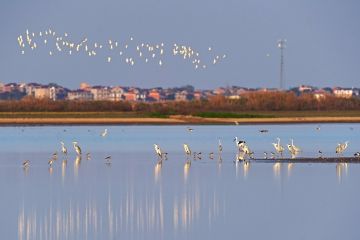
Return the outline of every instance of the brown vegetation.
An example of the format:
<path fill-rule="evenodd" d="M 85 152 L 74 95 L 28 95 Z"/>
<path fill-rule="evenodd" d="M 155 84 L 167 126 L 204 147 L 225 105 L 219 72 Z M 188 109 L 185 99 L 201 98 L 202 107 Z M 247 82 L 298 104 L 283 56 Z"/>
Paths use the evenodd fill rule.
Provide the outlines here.
<path fill-rule="evenodd" d="M 83 101 L 54 101 L 43 99 L 41 100 L 30 97 L 26 97 L 21 100 L 13 101 L 0 101 L 0 112 L 131 112 L 154 113 L 167 115 L 172 114 L 180 114 L 184 115 L 195 114 L 201 112 L 231 112 L 254 111 L 327 111 L 360 110 L 360 99 L 356 98 L 346 99 L 329 96 L 318 101 L 312 94 L 303 94 L 298 96 L 293 93 L 279 92 L 264 93 L 250 93 L 242 95 L 240 99 L 235 100 L 226 98 L 220 95 L 211 97 L 206 100 L 201 100 L 182 102 L 173 101 L 153 103 L 133 102 Z"/>

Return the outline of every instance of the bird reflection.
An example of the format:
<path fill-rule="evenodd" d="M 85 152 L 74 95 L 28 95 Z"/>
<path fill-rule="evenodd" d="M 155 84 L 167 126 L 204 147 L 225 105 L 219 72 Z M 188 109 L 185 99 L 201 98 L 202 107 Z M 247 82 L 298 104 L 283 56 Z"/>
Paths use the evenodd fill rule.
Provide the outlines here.
<path fill-rule="evenodd" d="M 76 176 L 78 176 L 78 171 L 81 164 L 81 155 L 77 155 L 75 160 L 74 163 L 74 176 L 78 177 Z"/>
<path fill-rule="evenodd" d="M 291 176 L 292 170 L 294 166 L 294 163 L 289 163 L 288 162 L 287 169 L 288 176 Z"/>
<path fill-rule="evenodd" d="M 67 161 L 65 158 L 62 162 L 62 180 L 66 179 L 65 178 L 66 172 Z"/>
<path fill-rule="evenodd" d="M 184 165 L 184 181 L 186 182 L 188 177 L 190 166 L 191 168 L 191 160 L 187 160 L 185 164 Z"/>
<path fill-rule="evenodd" d="M 336 172 L 338 179 L 339 183 L 341 182 L 343 175 L 347 176 L 348 170 L 348 163 L 337 163 L 336 166 Z"/>
<path fill-rule="evenodd" d="M 251 164 L 250 166 L 250 161 L 244 161 L 243 164 L 243 174 L 244 178 L 247 178 L 250 168 Z"/>
<path fill-rule="evenodd" d="M 161 176 L 162 162 L 162 160 L 159 160 L 156 164 L 154 170 L 154 174 L 155 182 L 159 182 L 158 181 Z"/>
<path fill-rule="evenodd" d="M 40 207 L 36 202 L 33 207 L 30 202 L 20 203 L 17 219 L 17 229 L 18 239 L 92 239 L 102 235 L 105 238 L 114 239 L 115 236 L 126 239 L 130 235 L 137 239 L 136 234 L 162 234 L 165 228 L 171 228 L 175 231 L 186 231 L 197 225 L 200 222 L 208 222 L 209 226 L 217 222 L 218 217 L 224 213 L 224 202 L 222 196 L 219 197 L 217 191 L 212 191 L 205 195 L 200 189 L 195 187 L 183 192 L 176 194 L 169 205 L 165 204 L 166 202 L 161 191 L 157 192 L 137 191 L 133 187 L 129 187 L 120 198 L 111 194 L 111 188 L 106 196 L 99 195 L 95 197 L 91 194 L 83 198 L 67 199 L 60 199 L 49 202 L 45 202 Z M 88 236 L 83 238 L 78 236 Z"/>
<path fill-rule="evenodd" d="M 276 162 L 275 164 L 274 162 L 273 168 L 273 172 L 275 177 L 279 177 L 281 174 L 281 164 L 280 162 Z"/>

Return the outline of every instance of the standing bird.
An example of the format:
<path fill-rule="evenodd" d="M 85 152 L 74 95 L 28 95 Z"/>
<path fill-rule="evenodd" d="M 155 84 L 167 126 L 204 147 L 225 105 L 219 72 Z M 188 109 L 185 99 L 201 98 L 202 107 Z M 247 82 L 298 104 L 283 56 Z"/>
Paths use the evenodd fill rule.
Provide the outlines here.
<path fill-rule="evenodd" d="M 242 140 L 238 140 L 237 136 L 236 138 L 235 136 L 234 140 L 236 144 L 237 148 L 238 146 L 239 152 L 240 150 L 244 145 L 246 142 Z"/>
<path fill-rule="evenodd" d="M 163 154 L 160 148 L 157 144 L 154 144 L 154 148 L 156 153 L 159 157 L 161 160 L 163 156 Z"/>
<path fill-rule="evenodd" d="M 67 155 L 67 149 L 64 144 L 64 142 L 60 141 L 62 142 L 60 142 L 62 146 L 61 145 L 61 150 L 64 155 Z"/>
<path fill-rule="evenodd" d="M 284 149 L 284 148 L 280 143 L 280 138 L 277 138 L 278 142 L 276 143 L 272 143 L 277 153 L 281 155 L 282 156 Z"/>
<path fill-rule="evenodd" d="M 187 144 L 183 144 L 184 150 L 187 157 L 190 156 L 191 156 L 191 151 L 188 145 Z"/>
<path fill-rule="evenodd" d="M 349 143 L 347 140 L 346 142 L 341 144 L 339 143 L 336 148 L 336 152 L 339 156 L 340 155 L 345 151 L 348 146 L 348 142 Z"/>
<path fill-rule="evenodd" d="M 218 146 L 219 154 L 221 154 L 223 150 L 223 148 L 220 138 L 218 141 Z"/>
<path fill-rule="evenodd" d="M 101 133 L 102 138 L 103 137 L 106 137 L 108 132 L 107 133 L 107 129 L 105 129 L 103 133 Z"/>
<path fill-rule="evenodd" d="M 29 160 L 25 160 L 22 164 L 23 168 L 26 169 L 30 166 L 30 161 Z"/>
<path fill-rule="evenodd" d="M 292 138 L 291 140 L 291 145 L 293 150 L 297 153 L 298 153 L 302 150 L 300 148 L 294 145 L 293 140 Z"/>
<path fill-rule="evenodd" d="M 75 150 L 77 154 L 77 155 L 81 155 L 82 154 L 81 149 L 78 145 L 78 142 L 72 142 Z"/>

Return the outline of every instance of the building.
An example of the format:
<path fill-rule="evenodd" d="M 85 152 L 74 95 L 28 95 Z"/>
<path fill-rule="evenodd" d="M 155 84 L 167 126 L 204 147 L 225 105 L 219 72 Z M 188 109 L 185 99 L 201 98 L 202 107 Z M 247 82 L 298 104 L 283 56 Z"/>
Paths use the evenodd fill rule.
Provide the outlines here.
<path fill-rule="evenodd" d="M 148 97 L 154 100 L 155 101 L 159 101 L 163 100 L 164 97 L 163 96 L 160 92 L 160 91 L 156 89 L 153 89 L 149 92 Z"/>
<path fill-rule="evenodd" d="M 51 94 L 50 92 L 50 88 L 46 87 L 42 87 L 38 88 L 35 88 L 34 91 L 34 97 L 37 99 L 50 99 Z"/>
<path fill-rule="evenodd" d="M 94 100 L 94 96 L 91 92 L 79 89 L 80 90 L 70 91 L 68 92 L 67 99 L 70 100 L 74 100 L 89 101 Z"/>
<path fill-rule="evenodd" d="M 114 87 L 109 91 L 111 91 L 110 98 L 111 101 L 120 101 L 124 99 L 123 95 L 125 91 L 122 87 L 116 86 L 118 87 Z"/>
<path fill-rule="evenodd" d="M 335 88 L 334 87 L 333 92 L 336 97 L 343 98 L 350 98 L 355 96 L 359 96 L 359 89 L 351 88 Z"/>
<path fill-rule="evenodd" d="M 111 99 L 111 89 L 108 87 L 99 86 L 95 86 L 91 88 L 90 91 L 93 95 L 94 96 L 94 100 L 99 101 L 110 101 Z"/>

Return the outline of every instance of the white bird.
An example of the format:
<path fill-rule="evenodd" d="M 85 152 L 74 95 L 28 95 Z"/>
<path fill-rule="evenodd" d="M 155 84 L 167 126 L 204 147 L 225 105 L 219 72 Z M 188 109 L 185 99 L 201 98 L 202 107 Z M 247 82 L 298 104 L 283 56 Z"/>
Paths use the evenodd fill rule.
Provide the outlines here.
<path fill-rule="evenodd" d="M 348 147 L 348 143 L 349 143 L 347 140 L 346 142 L 341 144 L 339 143 L 336 148 L 336 153 L 339 155 L 343 153 L 346 149 Z"/>
<path fill-rule="evenodd" d="M 154 148 L 157 155 L 162 159 L 163 154 L 160 148 L 157 144 L 154 144 Z"/>
<path fill-rule="evenodd" d="M 218 146 L 219 153 L 221 154 L 223 150 L 222 144 L 220 139 L 217 141 L 219 141 Z"/>
<path fill-rule="evenodd" d="M 282 157 L 283 150 L 284 152 L 284 148 L 280 143 L 280 138 L 277 138 L 278 142 L 276 143 L 272 143 L 277 153 L 279 153 Z"/>
<path fill-rule="evenodd" d="M 291 155 L 295 156 L 296 155 L 301 151 L 299 147 L 295 146 L 293 142 L 293 139 L 291 139 L 291 144 L 287 144 L 288 149 L 291 154 Z"/>
<path fill-rule="evenodd" d="M 29 167 L 30 165 L 30 161 L 29 160 L 25 160 L 22 164 L 23 168 L 25 169 Z"/>
<path fill-rule="evenodd" d="M 81 155 L 82 154 L 81 149 L 78 145 L 78 143 L 76 142 L 72 142 L 75 150 L 78 155 Z"/>
<path fill-rule="evenodd" d="M 103 137 L 106 137 L 108 132 L 107 133 L 107 129 L 105 129 L 103 133 L 101 133 L 102 138 Z"/>
<path fill-rule="evenodd" d="M 360 152 L 357 152 L 353 155 L 356 157 L 360 157 Z"/>
<path fill-rule="evenodd" d="M 243 145 L 244 147 L 245 141 L 243 140 L 238 140 L 237 136 L 236 138 L 235 136 L 234 140 L 236 144 L 236 146 L 240 149 L 238 150 L 242 149 Z"/>
<path fill-rule="evenodd" d="M 64 144 L 64 142 L 60 141 L 62 142 L 60 142 L 62 146 L 61 145 L 62 149 L 61 150 L 63 154 L 67 155 L 67 149 Z"/>
<path fill-rule="evenodd" d="M 184 150 L 186 155 L 189 156 L 191 155 L 191 151 L 188 145 L 187 144 L 183 144 Z"/>

